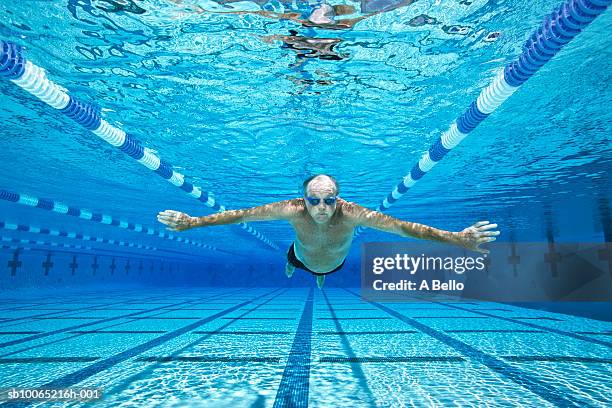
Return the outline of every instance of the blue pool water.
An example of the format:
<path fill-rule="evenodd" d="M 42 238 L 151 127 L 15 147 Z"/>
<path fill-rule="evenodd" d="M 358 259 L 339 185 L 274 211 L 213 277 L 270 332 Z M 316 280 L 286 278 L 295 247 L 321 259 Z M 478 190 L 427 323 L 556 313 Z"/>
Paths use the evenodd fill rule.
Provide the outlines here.
<path fill-rule="evenodd" d="M 0 363 L 0 387 L 102 387 L 105 395 L 98 406 L 344 407 L 361 406 L 610 406 L 612 392 L 611 311 L 610 302 L 497 302 L 465 301 L 375 302 L 360 298 L 362 244 L 411 240 L 369 229 L 355 238 L 344 269 L 326 278 L 324 289 L 318 290 L 311 275 L 299 270 L 289 280 L 285 275 L 285 253 L 295 234 L 286 222 L 262 222 L 167 233 L 155 218 L 159 210 L 172 209 L 203 216 L 214 211 L 8 80 L 0 79 Z M 305 177 L 325 172 L 338 178 L 342 198 L 375 209 L 429 148 L 470 105 L 501 69 L 518 57 L 526 40 L 560 1 L 421 0 L 402 5 L 392 1 L 328 1 L 332 5 L 353 5 L 356 11 L 346 18 L 365 18 L 349 27 L 314 26 L 271 14 L 314 9 L 317 2 L 236 2 L 148 0 L 69 0 L 60 2 L 0 0 L 0 40 L 20 44 L 26 59 L 46 70 L 48 78 L 82 101 L 98 106 L 102 119 L 125 132 L 225 208 L 239 209 L 297 197 Z M 569 43 L 386 212 L 391 216 L 456 232 L 481 219 L 497 223 L 504 243 L 591 243 L 603 248 L 596 263 L 603 272 L 582 287 L 609 293 L 612 232 L 610 61 L 612 13 L 607 9 Z M 84 402 L 29 402 L 31 406 L 81 406 Z M 548 281 L 555 282 L 557 272 L 541 269 Z"/>

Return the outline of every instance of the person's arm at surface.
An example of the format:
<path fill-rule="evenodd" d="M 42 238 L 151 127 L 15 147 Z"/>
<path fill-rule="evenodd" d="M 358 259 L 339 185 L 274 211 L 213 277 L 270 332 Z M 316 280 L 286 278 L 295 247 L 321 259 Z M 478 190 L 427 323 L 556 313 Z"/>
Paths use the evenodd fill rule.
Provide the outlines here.
<path fill-rule="evenodd" d="M 481 244 L 496 240 L 495 236 L 499 235 L 500 231 L 492 231 L 492 229 L 497 228 L 497 224 L 491 224 L 487 221 L 480 221 L 465 229 L 459 232 L 452 232 L 417 223 L 404 221 L 389 216 L 377 211 L 373 211 L 355 204 L 349 204 L 347 213 L 352 218 L 356 225 L 368 227 L 406 237 L 411 237 L 458 245 L 479 252 L 488 253 L 489 251 L 479 248 Z"/>
<path fill-rule="evenodd" d="M 234 224 L 243 222 L 281 220 L 289 220 L 296 216 L 300 210 L 299 199 L 281 201 L 246 209 L 225 211 L 201 217 L 195 217 L 178 211 L 170 210 L 166 210 L 159 213 L 157 217 L 158 221 L 168 226 L 167 229 L 174 231 L 182 231 L 193 228 L 199 227 Z"/>

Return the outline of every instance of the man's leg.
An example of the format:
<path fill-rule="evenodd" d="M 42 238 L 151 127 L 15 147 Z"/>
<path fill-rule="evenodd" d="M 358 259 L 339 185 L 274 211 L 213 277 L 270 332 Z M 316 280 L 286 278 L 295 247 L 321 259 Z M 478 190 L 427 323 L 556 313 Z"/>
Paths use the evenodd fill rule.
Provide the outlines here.
<path fill-rule="evenodd" d="M 318 288 L 321 289 L 323 287 L 325 280 L 325 276 L 323 275 L 317 275 L 316 278 Z"/>
<path fill-rule="evenodd" d="M 290 278 L 291 278 L 294 272 L 295 272 L 295 268 L 291 263 L 287 262 L 285 272 L 287 277 Z"/>

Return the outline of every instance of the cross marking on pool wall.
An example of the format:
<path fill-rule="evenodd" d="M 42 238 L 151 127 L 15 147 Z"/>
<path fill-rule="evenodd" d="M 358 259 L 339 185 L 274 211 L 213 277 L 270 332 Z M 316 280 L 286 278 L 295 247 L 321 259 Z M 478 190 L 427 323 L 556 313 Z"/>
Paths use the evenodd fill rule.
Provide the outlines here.
<path fill-rule="evenodd" d="M 97 262 L 98 257 L 96 256 L 94 256 L 94 262 L 91 266 L 93 272 L 91 273 L 94 275 L 95 275 L 99 266 Z"/>
<path fill-rule="evenodd" d="M 548 245 L 549 253 L 545 254 L 544 257 L 545 262 L 549 263 L 551 267 L 551 277 L 557 277 L 558 275 L 557 263 L 562 260 L 562 254 L 556 251 L 555 241 L 550 236 L 549 238 Z"/>
<path fill-rule="evenodd" d="M 126 275 L 130 274 L 129 273 L 130 267 L 131 269 L 130 264 L 130 260 L 128 259 L 125 266 Z"/>
<path fill-rule="evenodd" d="M 486 253 L 483 257 L 483 263 L 485 267 L 485 271 L 487 276 L 489 276 L 490 271 L 489 268 L 491 264 L 491 259 L 487 257 Z"/>
<path fill-rule="evenodd" d="M 116 268 L 115 259 L 114 257 L 112 260 L 111 266 L 110 264 L 111 275 L 113 275 Z"/>
<path fill-rule="evenodd" d="M 78 264 L 76 262 L 77 256 L 75 255 L 73 255 L 72 263 L 70 264 L 69 265 L 72 271 L 72 275 L 75 275 L 75 272 L 78 267 Z"/>
<path fill-rule="evenodd" d="M 154 264 L 155 263 L 151 262 L 150 267 L 150 271 L 151 275 L 154 269 Z"/>
<path fill-rule="evenodd" d="M 17 267 L 18 268 L 22 266 L 22 261 L 19 260 L 19 249 L 18 249 L 14 251 L 13 258 L 12 260 L 8 262 L 8 265 L 11 269 L 11 276 L 16 276 Z"/>
<path fill-rule="evenodd" d="M 512 251 L 511 256 L 508 257 L 508 262 L 512 265 L 513 269 L 513 274 L 515 277 L 519 275 L 518 274 L 517 265 L 520 264 L 520 257 L 516 252 L 516 243 L 512 241 L 511 245 L 511 249 Z"/>
<path fill-rule="evenodd" d="M 49 252 L 46 257 L 46 258 L 45 262 L 41 263 L 44 268 L 44 276 L 48 276 L 49 274 L 50 269 L 55 265 L 53 264 L 55 263 L 51 262 L 52 253 L 50 252 Z"/>
<path fill-rule="evenodd" d="M 139 275 L 143 274 L 142 273 L 143 267 L 143 262 L 144 261 L 140 260 L 138 271 L 139 271 Z"/>
<path fill-rule="evenodd" d="M 612 276 L 612 243 L 606 242 L 605 242 L 603 247 L 602 249 L 598 251 L 598 258 L 603 261 L 605 261 L 608 263 L 608 267 L 610 275 Z"/>

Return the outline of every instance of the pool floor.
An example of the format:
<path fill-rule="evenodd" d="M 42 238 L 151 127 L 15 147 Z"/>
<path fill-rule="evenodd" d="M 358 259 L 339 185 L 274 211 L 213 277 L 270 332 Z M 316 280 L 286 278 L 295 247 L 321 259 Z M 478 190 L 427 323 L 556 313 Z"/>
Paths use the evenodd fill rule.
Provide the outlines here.
<path fill-rule="evenodd" d="M 489 302 L 434 302 L 374 303 L 361 300 L 358 289 L 274 288 L 189 288 L 139 288 L 61 292 L 42 295 L 7 293 L 0 295 L 0 387 L 79 388 L 101 388 L 103 397 L 95 402 L 30 402 L 22 406 L 273 407 L 533 406 L 612 406 L 612 323 Z M 13 402 L 0 402 L 0 406 L 16 406 Z"/>

